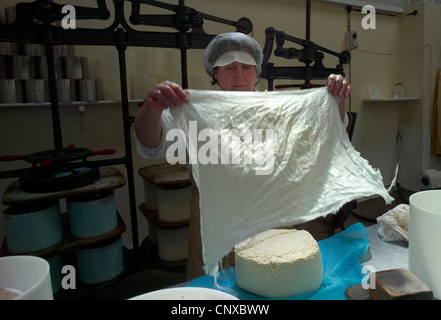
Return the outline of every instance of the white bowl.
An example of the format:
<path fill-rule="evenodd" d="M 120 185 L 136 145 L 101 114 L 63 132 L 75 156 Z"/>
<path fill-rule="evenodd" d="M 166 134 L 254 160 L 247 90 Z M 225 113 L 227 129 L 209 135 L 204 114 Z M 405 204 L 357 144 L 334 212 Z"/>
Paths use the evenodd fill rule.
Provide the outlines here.
<path fill-rule="evenodd" d="M 50 273 L 50 265 L 45 259 L 34 256 L 9 256 L 0 258 L 0 288 L 11 289 L 17 292 L 23 292 L 18 296 L 13 299 L 15 300 L 53 300 L 53 296 Z"/>
<path fill-rule="evenodd" d="M 134 297 L 128 300 L 239 300 L 237 297 L 221 291 L 213 289 L 196 287 L 180 287 L 176 288 L 171 288 L 154 291 Z"/>

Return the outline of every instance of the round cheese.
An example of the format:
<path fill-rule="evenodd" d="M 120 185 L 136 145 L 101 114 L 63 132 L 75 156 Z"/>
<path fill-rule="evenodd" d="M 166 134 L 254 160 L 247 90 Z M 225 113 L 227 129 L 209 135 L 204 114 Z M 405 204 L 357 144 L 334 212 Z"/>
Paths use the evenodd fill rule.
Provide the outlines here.
<path fill-rule="evenodd" d="M 320 250 L 317 242 L 307 231 L 291 229 L 271 229 L 244 241 L 235 246 L 236 283 L 239 287 L 255 294 L 270 298 L 285 297 L 319 289 L 323 279 L 323 274 Z"/>

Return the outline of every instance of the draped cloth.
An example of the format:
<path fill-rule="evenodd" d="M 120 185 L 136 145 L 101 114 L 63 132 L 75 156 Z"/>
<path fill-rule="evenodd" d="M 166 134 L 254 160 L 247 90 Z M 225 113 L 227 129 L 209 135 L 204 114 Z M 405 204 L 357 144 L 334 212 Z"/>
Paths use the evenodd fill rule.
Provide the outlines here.
<path fill-rule="evenodd" d="M 435 89 L 434 100 L 433 113 L 432 122 L 431 143 L 431 152 L 433 156 L 441 156 L 441 80 L 440 82 L 441 69 L 438 69 L 436 74 Z"/>
<path fill-rule="evenodd" d="M 186 145 L 194 179 L 200 193 L 200 227 L 205 273 L 216 274 L 220 260 L 240 241 L 271 228 L 295 225 L 337 212 L 345 203 L 365 196 L 380 195 L 389 204 L 393 199 L 384 186 L 381 174 L 378 169 L 374 169 L 352 146 L 341 120 L 338 109 L 339 100 L 327 92 L 326 88 L 304 90 L 257 92 L 237 92 L 189 90 L 189 103 L 171 110 L 178 127 L 186 138 Z M 232 159 L 240 151 L 240 161 Z"/>

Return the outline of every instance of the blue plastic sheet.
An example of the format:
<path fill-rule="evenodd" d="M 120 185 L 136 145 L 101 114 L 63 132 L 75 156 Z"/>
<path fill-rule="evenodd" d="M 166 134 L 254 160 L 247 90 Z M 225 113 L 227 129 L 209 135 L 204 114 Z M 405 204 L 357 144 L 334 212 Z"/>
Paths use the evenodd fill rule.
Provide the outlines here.
<path fill-rule="evenodd" d="M 360 222 L 349 227 L 345 230 L 327 239 L 318 242 L 321 252 L 323 268 L 323 281 L 321 287 L 317 290 L 293 296 L 275 299 L 279 300 L 345 300 L 344 292 L 349 286 L 360 284 L 366 278 L 366 274 L 362 272 L 362 267 L 360 263 L 360 259 L 366 252 L 369 246 L 368 235 L 368 231 Z M 259 300 L 267 298 L 253 294 L 238 287 L 236 283 L 235 268 L 231 268 L 220 272 L 217 276 L 209 275 L 192 280 L 187 286 L 194 287 L 202 287 L 220 290 L 228 293 L 242 300 Z"/>

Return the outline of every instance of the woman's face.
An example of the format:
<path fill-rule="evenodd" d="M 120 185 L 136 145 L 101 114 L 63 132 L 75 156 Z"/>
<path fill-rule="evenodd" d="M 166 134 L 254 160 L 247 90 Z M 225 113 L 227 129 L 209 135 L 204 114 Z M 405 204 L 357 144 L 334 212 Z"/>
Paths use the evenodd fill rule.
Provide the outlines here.
<path fill-rule="evenodd" d="M 221 90 L 230 91 L 254 91 L 257 74 L 255 65 L 250 65 L 241 63 L 236 61 L 228 65 L 217 67 L 213 69 L 213 73 L 214 79 L 216 79 Z"/>

